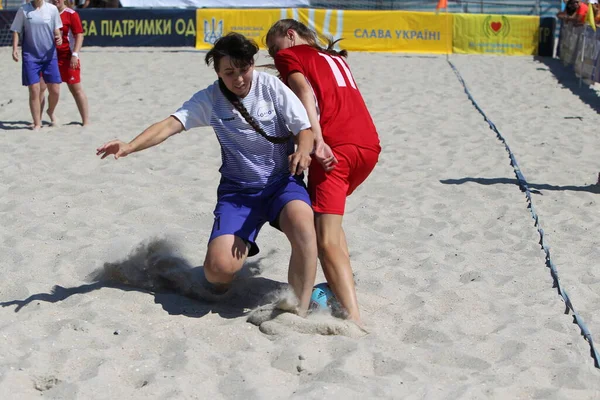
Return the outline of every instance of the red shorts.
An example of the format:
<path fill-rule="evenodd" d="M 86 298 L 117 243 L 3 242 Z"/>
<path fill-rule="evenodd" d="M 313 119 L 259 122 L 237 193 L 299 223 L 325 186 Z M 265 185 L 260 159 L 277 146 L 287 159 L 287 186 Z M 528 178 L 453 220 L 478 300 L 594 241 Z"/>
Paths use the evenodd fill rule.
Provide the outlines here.
<path fill-rule="evenodd" d="M 58 60 L 58 65 L 62 81 L 68 84 L 75 84 L 81 82 L 80 77 L 80 60 L 78 60 L 78 66 L 76 69 L 72 69 L 70 65 L 71 61 L 71 56 L 63 58 L 61 56 Z"/>
<path fill-rule="evenodd" d="M 326 173 L 321 165 L 314 158 L 310 166 L 308 176 L 308 189 L 314 212 L 318 213 L 343 215 L 345 210 L 346 197 L 350 195 L 371 173 L 378 161 L 380 150 L 362 148 L 349 144 L 338 146 L 332 149 L 338 163 L 332 171 Z"/>

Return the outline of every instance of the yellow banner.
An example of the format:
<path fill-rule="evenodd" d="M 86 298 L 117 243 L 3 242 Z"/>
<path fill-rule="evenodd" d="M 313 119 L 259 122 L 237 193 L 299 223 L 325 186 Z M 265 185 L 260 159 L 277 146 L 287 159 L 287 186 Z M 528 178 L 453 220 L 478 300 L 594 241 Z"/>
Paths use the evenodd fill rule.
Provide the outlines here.
<path fill-rule="evenodd" d="M 211 48 L 216 39 L 229 32 L 236 31 L 256 41 L 261 49 L 265 49 L 265 37 L 270 27 L 279 19 L 290 18 L 299 20 L 325 38 L 344 39 L 335 47 L 355 51 L 383 52 L 440 53 L 461 53 L 523 55 L 536 55 L 538 51 L 540 18 L 536 16 L 510 16 L 494 15 L 396 11 L 372 11 L 305 9 L 198 9 L 196 14 L 197 22 L 196 48 L 206 50 Z"/>
<path fill-rule="evenodd" d="M 518 16 L 459 14 L 454 14 L 454 33 L 453 52 L 458 53 L 465 53 L 511 55 L 537 55 L 539 42 L 539 33 L 540 21 L 538 16 Z"/>
<path fill-rule="evenodd" d="M 339 46 L 350 51 L 438 53 L 446 53 L 451 51 L 452 43 L 452 14 L 396 11 L 383 12 L 312 9 L 245 9 L 241 10 L 223 9 L 197 9 L 197 28 L 196 49 L 209 49 L 217 38 L 231 31 L 235 31 L 253 39 L 264 49 L 266 33 L 275 22 L 283 18 L 291 18 L 299 20 L 325 37 L 344 39 Z"/>
<path fill-rule="evenodd" d="M 382 12 L 372 11 L 337 10 L 316 10 L 300 9 L 299 13 L 301 21 L 316 29 L 316 31 L 335 38 L 344 38 L 339 46 L 350 51 L 389 52 L 440 53 L 446 53 L 451 51 L 452 41 L 452 14 L 440 13 L 393 11 Z"/>
<path fill-rule="evenodd" d="M 233 31 L 240 33 L 251 39 L 255 40 L 262 50 L 266 47 L 264 41 L 269 28 L 282 17 L 283 10 L 275 9 L 197 9 L 196 15 L 197 23 L 196 48 L 206 50 L 210 49 L 215 41 L 221 36 Z"/>

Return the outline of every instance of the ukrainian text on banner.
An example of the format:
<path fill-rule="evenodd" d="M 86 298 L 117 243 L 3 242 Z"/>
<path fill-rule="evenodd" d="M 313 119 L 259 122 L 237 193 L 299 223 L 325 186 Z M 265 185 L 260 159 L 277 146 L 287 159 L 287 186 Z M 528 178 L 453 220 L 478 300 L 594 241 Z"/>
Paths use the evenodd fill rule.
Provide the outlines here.
<path fill-rule="evenodd" d="M 452 15 L 423 12 L 390 11 L 384 12 L 372 11 L 301 9 L 297 11 L 301 21 L 307 24 L 321 34 L 337 39 L 344 38 L 339 47 L 352 51 L 438 53 L 446 53 L 451 50 L 452 36 Z"/>
<path fill-rule="evenodd" d="M 227 9 L 198 9 L 196 12 L 197 24 L 196 49 L 210 49 L 216 40 L 225 34 L 234 31 L 242 34 L 251 39 L 255 40 L 260 47 L 264 49 L 265 45 L 264 40 L 269 29 L 275 22 L 279 20 L 283 12 L 279 9 L 247 9 L 243 10 Z"/>
<path fill-rule="evenodd" d="M 197 14 L 197 23 L 198 29 L 196 49 L 209 49 L 217 38 L 227 32 L 236 31 L 254 39 L 264 49 L 264 39 L 271 25 L 282 18 L 293 18 L 301 21 L 316 31 L 322 36 L 337 39 L 345 39 L 337 46 L 352 51 L 418 52 L 423 53 L 446 53 L 451 49 L 452 15 L 416 12 L 392 11 L 388 12 L 311 9 L 253 9 L 241 10 L 219 9 L 198 9 Z"/>
<path fill-rule="evenodd" d="M 192 8 L 257 8 L 290 7 L 306 7 L 310 6 L 310 0 L 119 0 L 122 6 L 128 8 Z"/>
<path fill-rule="evenodd" d="M 537 55 L 538 50 L 540 18 L 536 16 L 511 16 L 478 14 L 454 14 L 454 34 L 453 51 L 457 53 L 464 53 L 514 55 Z"/>
<path fill-rule="evenodd" d="M 164 9 L 134 10 L 122 9 L 85 9 L 77 10 L 81 18 L 84 31 L 84 46 L 194 46 L 196 38 L 195 10 L 168 10 Z"/>

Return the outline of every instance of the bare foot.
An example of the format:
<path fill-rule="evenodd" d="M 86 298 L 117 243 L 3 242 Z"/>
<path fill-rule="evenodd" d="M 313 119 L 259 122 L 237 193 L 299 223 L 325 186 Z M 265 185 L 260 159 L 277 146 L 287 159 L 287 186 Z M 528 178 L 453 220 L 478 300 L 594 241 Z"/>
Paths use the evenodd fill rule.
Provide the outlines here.
<path fill-rule="evenodd" d="M 29 128 L 33 131 L 38 131 L 42 128 L 41 127 L 40 125 L 36 125 L 32 124 L 28 126 L 30 127 Z"/>
<path fill-rule="evenodd" d="M 50 126 L 55 127 L 59 126 L 59 122 L 58 118 L 55 117 L 53 113 L 52 115 L 48 110 L 47 113 L 51 121 Z"/>

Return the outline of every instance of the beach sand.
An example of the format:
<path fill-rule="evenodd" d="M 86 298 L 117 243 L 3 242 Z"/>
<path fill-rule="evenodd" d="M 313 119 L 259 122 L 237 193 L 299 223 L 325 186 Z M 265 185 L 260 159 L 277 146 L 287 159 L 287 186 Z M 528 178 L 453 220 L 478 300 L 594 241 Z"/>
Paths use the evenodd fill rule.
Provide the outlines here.
<path fill-rule="evenodd" d="M 147 126 L 168 116 L 195 92 L 215 81 L 214 71 L 203 64 L 204 53 L 186 49 L 86 48 L 81 52 L 84 88 L 89 98 L 92 126 L 82 128 L 73 98 L 63 84 L 57 114 L 63 125 L 33 132 L 24 128 L 30 123 L 27 89 L 20 85 L 20 64 L 10 61 L 10 48 L 0 48 L 4 78 L 0 101 L 0 272 L 0 398 L 116 399 L 127 398 L 185 399 L 278 398 L 323 399 L 589 399 L 600 398 L 600 379 L 588 346 L 555 288 L 524 193 L 519 190 L 507 151 L 469 100 L 445 56 L 351 53 L 349 63 L 380 133 L 383 150 L 379 164 L 369 179 L 348 200 L 345 222 L 362 315 L 370 333 L 364 336 L 342 321 L 324 315 L 301 319 L 286 313 L 258 326 L 247 321 L 250 311 L 266 304 L 286 287 L 289 246 L 283 234 L 266 226 L 259 236 L 260 255 L 250 259 L 227 299 L 215 302 L 190 298 L 174 292 L 168 282 L 129 279 L 135 286 L 117 285 L 106 279 L 106 268 L 150 267 L 156 254 L 175 257 L 190 293 L 201 273 L 219 178 L 220 149 L 211 128 L 197 129 L 175 136 L 160 146 L 119 160 L 99 160 L 94 149 L 110 139 L 130 140 Z M 452 54 L 450 59 L 461 73 L 475 99 L 505 137 L 533 191 L 532 198 L 563 286 L 594 337 L 600 342 L 600 300 L 598 188 L 593 186 L 600 170 L 597 153 L 600 148 L 598 92 L 583 85 L 556 60 Z M 257 64 L 270 62 L 262 52 Z"/>

